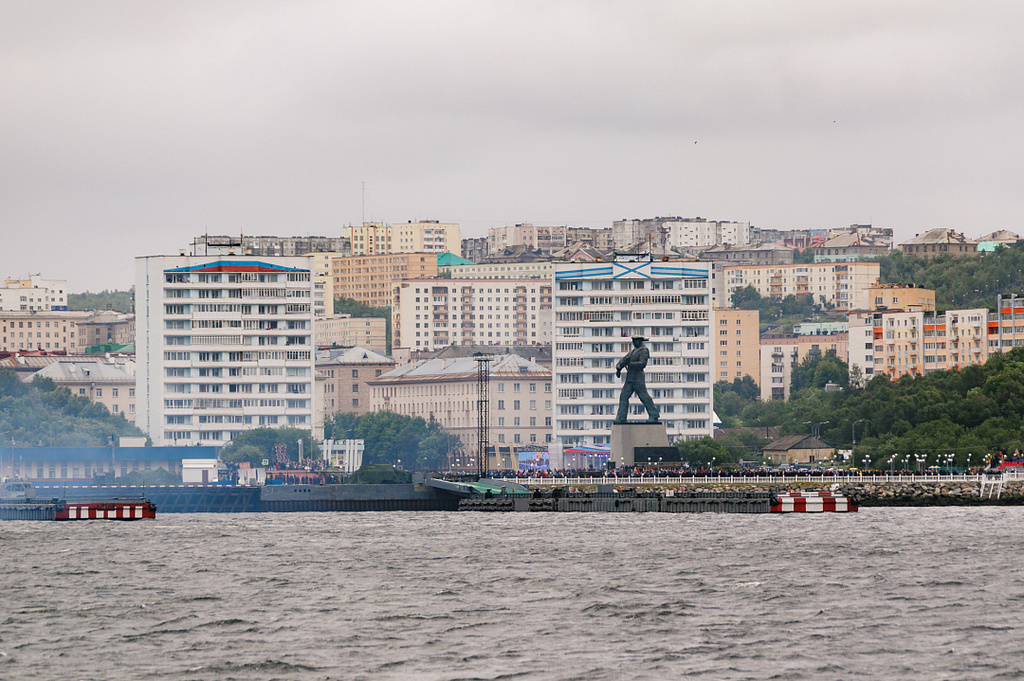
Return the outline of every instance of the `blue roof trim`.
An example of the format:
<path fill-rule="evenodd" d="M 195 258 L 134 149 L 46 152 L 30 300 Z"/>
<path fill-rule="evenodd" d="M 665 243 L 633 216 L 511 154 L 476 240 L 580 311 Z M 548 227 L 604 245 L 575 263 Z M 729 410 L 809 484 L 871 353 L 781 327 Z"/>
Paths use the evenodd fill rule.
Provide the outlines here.
<path fill-rule="evenodd" d="M 612 275 L 613 270 L 612 266 L 603 266 L 601 267 L 582 268 L 556 273 L 555 280 L 573 279 L 606 276 Z"/>
<path fill-rule="evenodd" d="M 708 278 L 708 271 L 682 267 L 660 266 L 653 266 L 651 269 L 652 274 L 663 276 L 675 276 L 697 278 Z"/>
<path fill-rule="evenodd" d="M 220 268 L 229 267 L 252 268 L 257 267 L 275 271 L 286 272 L 308 272 L 311 270 L 299 268 L 291 268 L 259 261 L 221 260 L 199 265 L 189 266 L 165 270 L 165 272 L 192 272 Z"/>

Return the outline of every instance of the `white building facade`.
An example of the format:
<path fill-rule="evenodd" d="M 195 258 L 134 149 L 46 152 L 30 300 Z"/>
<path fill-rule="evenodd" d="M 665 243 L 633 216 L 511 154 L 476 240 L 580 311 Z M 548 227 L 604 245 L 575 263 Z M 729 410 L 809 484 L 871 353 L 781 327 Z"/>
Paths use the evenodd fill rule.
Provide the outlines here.
<path fill-rule="evenodd" d="M 392 311 L 393 346 L 417 351 L 436 350 L 452 345 L 535 345 L 551 343 L 551 281 L 538 279 L 411 279 L 395 283 Z"/>
<path fill-rule="evenodd" d="M 137 425 L 148 433 L 155 444 L 224 445 L 241 432 L 260 426 L 314 428 L 314 364 L 311 259 L 307 256 L 283 257 L 150 256 L 137 258 L 136 304 Z"/>
<path fill-rule="evenodd" d="M 9 278 L 5 280 L 4 288 L 0 288 L 0 311 L 64 311 L 68 310 L 67 295 L 67 280 L 53 280 L 45 279 L 37 274 L 24 279 Z"/>
<path fill-rule="evenodd" d="M 612 263 L 555 263 L 553 295 L 554 301 L 553 375 L 554 429 L 553 466 L 561 459 L 561 448 L 585 444 L 608 444 L 623 380 L 615 378 L 615 363 L 631 349 L 631 336 L 642 335 L 649 339 L 650 360 L 645 371 L 647 389 L 660 410 L 671 441 L 712 436 L 713 387 L 713 300 L 715 282 L 714 263 L 697 261 L 651 261 L 646 259 L 621 257 Z M 645 412 L 635 397 L 630 406 L 631 418 Z"/>

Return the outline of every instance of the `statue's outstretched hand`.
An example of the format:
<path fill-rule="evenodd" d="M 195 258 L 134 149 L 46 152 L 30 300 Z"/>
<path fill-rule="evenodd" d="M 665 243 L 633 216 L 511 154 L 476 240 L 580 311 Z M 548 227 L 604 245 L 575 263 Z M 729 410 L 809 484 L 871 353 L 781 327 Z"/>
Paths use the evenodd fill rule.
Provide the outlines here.
<path fill-rule="evenodd" d="M 617 378 L 621 377 L 621 370 L 616 370 L 616 376 Z"/>

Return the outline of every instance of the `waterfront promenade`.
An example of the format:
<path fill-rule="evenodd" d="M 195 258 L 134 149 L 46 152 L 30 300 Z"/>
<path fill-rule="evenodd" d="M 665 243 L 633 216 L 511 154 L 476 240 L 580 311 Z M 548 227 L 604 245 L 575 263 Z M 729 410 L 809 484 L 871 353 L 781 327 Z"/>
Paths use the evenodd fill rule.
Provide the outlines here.
<path fill-rule="evenodd" d="M 925 474 L 859 475 L 769 475 L 747 476 L 736 475 L 688 476 L 645 476 L 623 477 L 608 476 L 552 477 L 517 477 L 495 478 L 504 482 L 513 482 L 527 486 L 548 487 L 599 485 L 630 486 L 703 485 L 775 485 L 812 484 L 834 484 L 845 485 L 869 483 L 874 484 L 972 483 L 979 485 L 983 476 L 979 474 Z M 1007 478 L 1011 480 L 1024 478 Z"/>

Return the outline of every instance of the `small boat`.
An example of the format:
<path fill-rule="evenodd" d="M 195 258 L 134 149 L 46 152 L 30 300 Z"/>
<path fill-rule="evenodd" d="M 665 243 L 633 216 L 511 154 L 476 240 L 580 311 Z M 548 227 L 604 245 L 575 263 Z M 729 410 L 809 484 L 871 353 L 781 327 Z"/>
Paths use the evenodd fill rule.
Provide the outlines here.
<path fill-rule="evenodd" d="M 132 499 L 111 499 L 68 502 L 59 498 L 39 499 L 33 496 L 34 488 L 29 481 L 4 479 L 0 484 L 0 520 L 86 520 L 90 519 L 123 520 L 152 519 L 156 517 L 156 505 L 144 498 Z"/>

